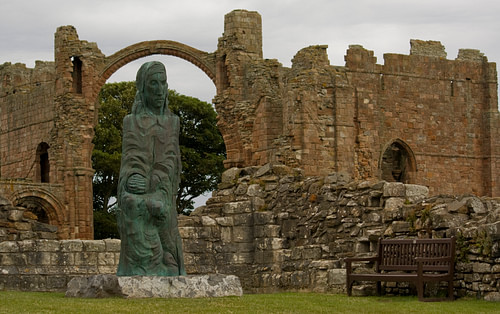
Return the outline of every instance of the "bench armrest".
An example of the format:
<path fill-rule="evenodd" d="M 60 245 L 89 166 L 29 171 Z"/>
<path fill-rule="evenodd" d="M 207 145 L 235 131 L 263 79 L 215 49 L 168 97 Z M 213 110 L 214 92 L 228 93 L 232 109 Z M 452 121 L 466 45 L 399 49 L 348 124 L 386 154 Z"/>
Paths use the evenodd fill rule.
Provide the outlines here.
<path fill-rule="evenodd" d="M 450 262 L 447 273 L 452 273 L 453 271 L 454 266 L 453 261 L 453 257 L 451 256 L 446 256 L 444 257 L 416 257 L 415 260 L 417 263 L 417 272 L 418 276 L 421 276 L 424 272 L 423 268 L 423 264 L 426 262 Z"/>
<path fill-rule="evenodd" d="M 352 271 L 352 262 L 371 262 L 378 261 L 378 256 L 373 256 L 375 257 L 360 257 L 346 258 L 344 259 L 346 263 L 346 270 L 347 274 L 350 274 Z"/>

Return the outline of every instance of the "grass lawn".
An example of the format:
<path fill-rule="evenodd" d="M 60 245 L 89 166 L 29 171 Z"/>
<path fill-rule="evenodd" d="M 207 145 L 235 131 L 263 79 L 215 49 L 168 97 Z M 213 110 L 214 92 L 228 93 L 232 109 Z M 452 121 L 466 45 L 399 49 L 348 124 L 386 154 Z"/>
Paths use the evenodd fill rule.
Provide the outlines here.
<path fill-rule="evenodd" d="M 344 295 L 310 293 L 247 294 L 241 297 L 208 298 L 200 299 L 123 299 L 119 298 L 93 299 L 66 298 L 63 293 L 50 293 L 6 291 L 0 291 L 0 313 L 115 313 L 262 313 L 440 313 L 500 313 L 500 304 L 481 300 L 461 299 L 451 302 L 441 302 L 431 303 L 419 302 L 416 297 L 348 297 Z"/>

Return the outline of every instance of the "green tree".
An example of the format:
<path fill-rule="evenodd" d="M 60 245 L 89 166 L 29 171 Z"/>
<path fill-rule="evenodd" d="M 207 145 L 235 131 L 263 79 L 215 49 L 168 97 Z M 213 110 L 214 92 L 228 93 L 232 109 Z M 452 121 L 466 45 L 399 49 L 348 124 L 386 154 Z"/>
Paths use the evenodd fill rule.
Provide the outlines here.
<path fill-rule="evenodd" d="M 211 104 L 199 100 L 195 98 L 182 95 L 173 90 L 169 90 L 169 108 L 180 117 L 181 130 L 179 139 L 183 169 L 181 175 L 181 181 L 177 197 L 177 211 L 187 214 L 194 208 L 194 198 L 215 189 L 220 179 L 223 168 L 223 161 L 225 157 L 225 148 L 222 137 L 216 126 L 216 113 Z M 136 91 L 135 82 L 121 82 L 104 84 L 99 95 L 99 107 L 98 124 L 95 129 L 94 146 L 92 157 L 93 167 L 96 171 L 93 182 L 94 206 L 94 212 L 99 214 L 94 215 L 95 238 L 117 237 L 116 222 L 113 209 L 116 204 L 116 196 L 121 159 L 122 127 L 123 119 L 131 110 Z M 109 231 L 99 230 L 103 227 Z"/>
<path fill-rule="evenodd" d="M 179 94 L 173 90 L 169 90 L 169 107 L 180 119 L 180 134 L 179 143 L 181 152 L 182 166 L 181 181 L 177 197 L 177 211 L 187 213 L 194 209 L 194 203 L 193 199 L 209 191 L 215 190 L 221 179 L 221 175 L 224 169 L 223 164 L 225 157 L 225 146 L 221 135 L 216 125 L 217 120 L 217 116 L 211 104 L 201 101 L 195 98 Z"/>

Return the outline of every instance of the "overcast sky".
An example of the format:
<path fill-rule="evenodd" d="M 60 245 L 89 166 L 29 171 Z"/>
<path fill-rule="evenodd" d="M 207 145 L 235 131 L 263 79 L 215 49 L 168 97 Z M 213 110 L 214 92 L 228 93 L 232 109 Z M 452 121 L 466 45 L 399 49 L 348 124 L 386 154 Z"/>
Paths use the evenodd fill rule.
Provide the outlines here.
<path fill-rule="evenodd" d="M 23 63 L 32 68 L 36 60 L 54 61 L 54 34 L 58 26 L 71 25 L 76 27 L 80 39 L 95 42 L 104 54 L 108 55 L 137 42 L 148 40 L 174 40 L 211 53 L 216 50 L 218 38 L 223 34 L 224 15 L 235 9 L 244 9 L 260 12 L 263 24 L 263 50 L 265 58 L 277 59 L 285 66 L 290 66 L 290 61 L 299 49 L 312 45 L 326 44 L 331 65 L 344 65 L 344 55 L 350 44 L 359 44 L 374 52 L 377 57 L 377 63 L 383 64 L 383 53 L 396 53 L 409 54 L 409 39 L 436 40 L 445 45 L 448 59 L 455 59 L 459 48 L 476 48 L 485 54 L 490 62 L 500 62 L 500 0 L 376 0 L 246 0 L 186 0 L 182 1 L 164 0 L 44 0 L 0 0 L 0 62 Z M 166 56 L 155 56 L 141 59 L 123 67 L 110 78 L 107 82 L 135 80 L 135 74 L 139 66 L 147 60 L 159 60 L 166 63 L 170 87 L 182 93 L 210 102 L 215 94 L 215 87 L 209 78 L 200 70 L 190 63 L 179 58 Z"/>

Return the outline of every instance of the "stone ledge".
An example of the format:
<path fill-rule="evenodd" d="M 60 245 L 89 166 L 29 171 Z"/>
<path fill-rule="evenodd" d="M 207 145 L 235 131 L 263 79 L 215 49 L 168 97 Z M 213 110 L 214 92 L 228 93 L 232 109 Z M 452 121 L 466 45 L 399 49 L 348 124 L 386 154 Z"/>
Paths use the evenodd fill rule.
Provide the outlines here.
<path fill-rule="evenodd" d="M 105 274 L 90 276 L 73 278 L 68 284 L 66 293 L 66 297 L 96 298 L 115 297 L 117 296 L 125 298 L 195 298 L 210 297 L 241 296 L 243 293 L 239 278 L 233 275 L 215 274 L 171 277 L 153 276 L 132 276 L 130 277 Z"/>

